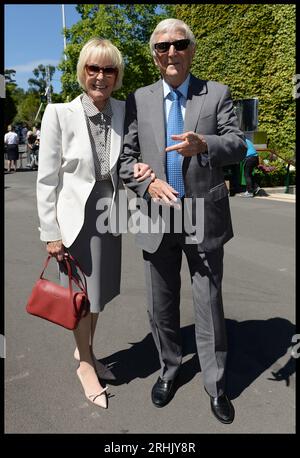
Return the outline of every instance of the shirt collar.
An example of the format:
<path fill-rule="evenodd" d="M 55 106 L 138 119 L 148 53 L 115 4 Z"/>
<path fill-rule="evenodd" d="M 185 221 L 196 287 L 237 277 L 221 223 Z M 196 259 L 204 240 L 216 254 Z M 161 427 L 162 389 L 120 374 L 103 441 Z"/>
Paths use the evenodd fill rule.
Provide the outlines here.
<path fill-rule="evenodd" d="M 186 100 L 187 98 L 187 96 L 190 78 L 190 74 L 189 73 L 187 77 L 185 80 L 180 86 L 176 88 L 182 95 Z M 173 89 L 163 78 L 163 85 L 164 99 L 168 98 L 168 96 Z"/>
<path fill-rule="evenodd" d="M 85 93 L 83 93 L 81 100 L 85 112 L 88 117 L 92 117 L 97 116 L 100 114 L 104 115 L 110 118 L 112 117 L 112 111 L 111 107 L 110 100 L 108 99 L 106 104 L 102 110 L 100 112 L 98 109 L 94 104 L 91 98 Z"/>

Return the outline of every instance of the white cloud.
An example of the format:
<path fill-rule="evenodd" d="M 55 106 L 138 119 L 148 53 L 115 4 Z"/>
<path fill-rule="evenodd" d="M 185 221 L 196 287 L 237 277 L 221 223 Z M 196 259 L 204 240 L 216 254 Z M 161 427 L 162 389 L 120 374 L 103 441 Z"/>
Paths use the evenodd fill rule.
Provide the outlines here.
<path fill-rule="evenodd" d="M 50 65 L 57 66 L 59 62 L 58 60 L 48 59 L 40 59 L 40 60 L 29 62 L 24 64 L 16 65 L 11 65 L 10 68 L 15 70 L 17 74 L 18 73 L 25 73 L 33 71 L 33 69 L 38 67 L 38 65 Z"/>

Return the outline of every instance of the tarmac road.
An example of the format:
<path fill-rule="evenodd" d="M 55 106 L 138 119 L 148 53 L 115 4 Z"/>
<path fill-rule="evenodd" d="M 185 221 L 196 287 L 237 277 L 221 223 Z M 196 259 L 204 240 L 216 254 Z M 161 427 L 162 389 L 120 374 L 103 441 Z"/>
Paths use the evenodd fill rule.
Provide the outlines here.
<path fill-rule="evenodd" d="M 236 419 L 232 425 L 222 425 L 211 415 L 208 397 L 204 391 L 194 341 L 193 313 L 190 283 L 186 261 L 183 262 L 182 273 L 181 319 L 184 347 L 184 357 L 180 375 L 179 387 L 172 402 L 163 409 L 157 409 L 151 404 L 150 393 L 159 372 L 158 359 L 147 320 L 143 265 L 141 251 L 135 247 L 133 235 L 123 236 L 122 294 L 111 302 L 100 317 L 95 342 L 96 355 L 104 362 L 115 362 L 114 370 L 117 380 L 114 384 L 109 383 L 109 410 L 98 408 L 87 401 L 76 375 L 76 363 L 73 358 L 74 342 L 72 333 L 25 313 L 26 300 L 42 268 L 46 252 L 39 238 L 35 196 L 36 172 L 24 171 L 5 175 L 5 327 L 6 343 L 5 378 L 5 433 L 91 433 L 106 434 L 207 433 L 211 434 L 254 433 L 295 433 L 295 360 L 290 357 L 292 337 L 295 333 L 295 204 L 290 200 L 246 199 L 236 196 L 230 199 L 235 236 L 225 247 L 225 261 L 223 291 L 229 346 L 228 371 L 228 392 L 236 409 Z M 54 261 L 50 270 L 55 275 Z"/>

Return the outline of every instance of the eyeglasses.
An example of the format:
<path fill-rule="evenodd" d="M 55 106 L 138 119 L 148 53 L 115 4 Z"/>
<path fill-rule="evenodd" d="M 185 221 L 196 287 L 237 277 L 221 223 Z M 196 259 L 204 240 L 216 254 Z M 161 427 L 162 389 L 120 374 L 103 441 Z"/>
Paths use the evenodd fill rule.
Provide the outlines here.
<path fill-rule="evenodd" d="M 160 54 L 162 54 L 168 51 L 170 51 L 169 50 L 172 44 L 175 47 L 176 51 L 181 51 L 187 49 L 190 43 L 190 40 L 188 39 L 182 39 L 171 42 L 161 42 L 154 44 L 154 47 L 156 51 Z"/>
<path fill-rule="evenodd" d="M 103 76 L 110 77 L 118 73 L 118 69 L 114 67 L 101 67 L 97 65 L 93 64 L 86 64 L 85 67 L 89 76 L 94 76 L 100 73 L 100 70 L 103 74 Z"/>

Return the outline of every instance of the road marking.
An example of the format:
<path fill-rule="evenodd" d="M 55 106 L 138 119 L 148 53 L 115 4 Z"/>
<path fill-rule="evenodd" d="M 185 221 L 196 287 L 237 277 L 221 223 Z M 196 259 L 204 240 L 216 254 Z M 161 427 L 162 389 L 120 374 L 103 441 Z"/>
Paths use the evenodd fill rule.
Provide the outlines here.
<path fill-rule="evenodd" d="M 27 371 L 22 373 L 21 373 L 17 375 L 10 377 L 6 379 L 6 382 L 11 382 L 17 380 L 19 380 L 25 378 L 29 376 L 29 372 Z"/>

